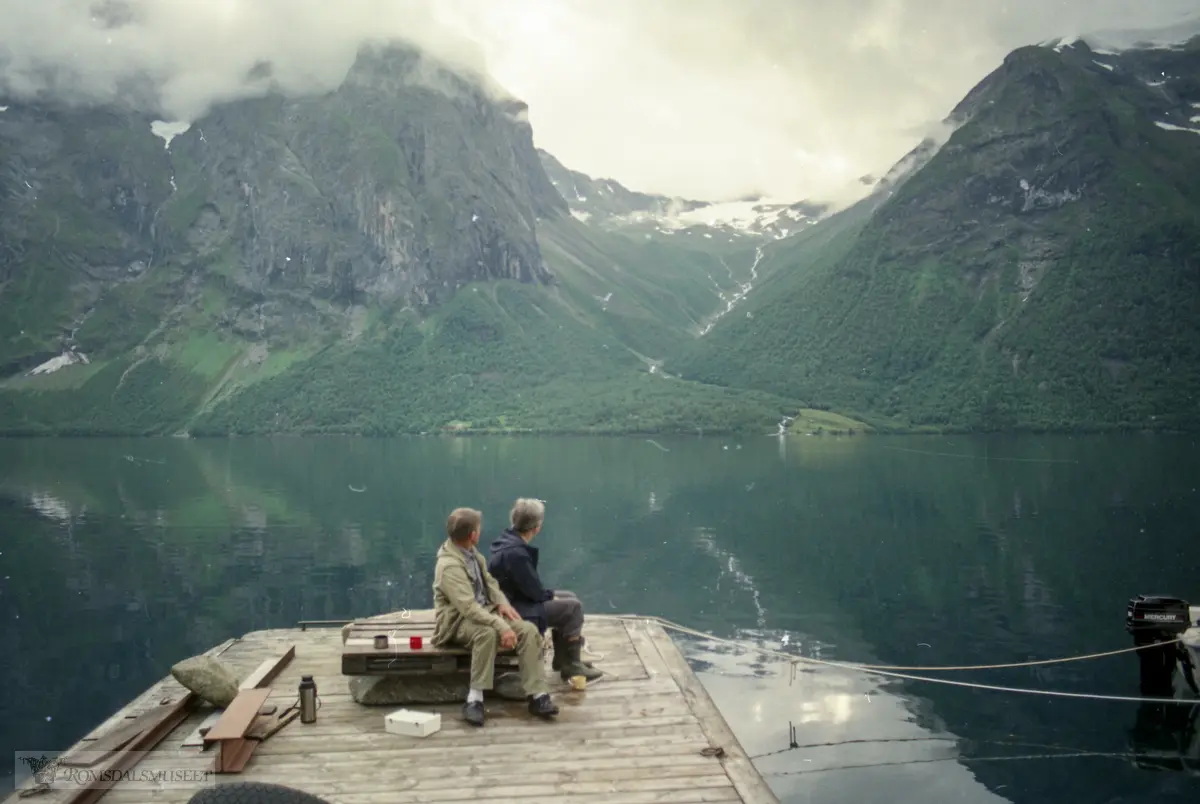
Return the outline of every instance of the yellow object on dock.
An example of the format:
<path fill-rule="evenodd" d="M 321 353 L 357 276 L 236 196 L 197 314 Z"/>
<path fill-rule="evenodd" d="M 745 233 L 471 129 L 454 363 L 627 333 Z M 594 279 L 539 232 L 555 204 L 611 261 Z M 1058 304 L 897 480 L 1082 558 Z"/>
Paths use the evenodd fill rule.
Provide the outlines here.
<path fill-rule="evenodd" d="M 520 802 L 524 804 L 615 802 L 777 802 L 695 675 L 662 627 L 655 622 L 596 616 L 587 619 L 586 639 L 603 657 L 604 682 L 589 687 L 587 696 L 575 695 L 547 668 L 561 712 L 553 723 L 531 717 L 524 703 L 487 698 L 488 722 L 482 730 L 463 723 L 460 703 L 419 708 L 441 714 L 441 729 L 420 739 L 387 733 L 383 716 L 388 710 L 353 702 L 342 669 L 343 636 L 337 628 L 284 629 L 253 632 L 210 651 L 241 676 L 295 644 L 295 657 L 272 682 L 269 700 L 282 710 L 295 703 L 301 675 L 313 675 L 322 704 L 315 724 L 292 723 L 259 745 L 239 775 L 210 774 L 205 781 L 147 789 L 147 783 L 120 782 L 104 794 L 102 804 L 185 804 L 200 786 L 245 782 L 269 782 L 302 790 L 336 804 L 407 804 L 411 802 Z M 207 771 L 213 766 L 212 752 L 183 744 L 209 713 L 196 710 L 132 769 L 144 778 L 156 772 Z M 88 736 L 94 739 L 125 719 L 184 691 L 168 676 Z M 72 792 L 55 789 L 25 800 L 13 795 L 4 804 L 65 804 Z M 87 750 L 87 738 L 74 748 Z"/>

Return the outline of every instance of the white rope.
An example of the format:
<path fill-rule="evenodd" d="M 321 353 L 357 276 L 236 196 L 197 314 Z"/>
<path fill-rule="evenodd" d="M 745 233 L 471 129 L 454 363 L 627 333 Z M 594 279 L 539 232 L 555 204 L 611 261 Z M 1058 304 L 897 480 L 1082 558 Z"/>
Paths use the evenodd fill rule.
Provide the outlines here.
<path fill-rule="evenodd" d="M 652 621 L 665 628 L 777 658 L 787 661 L 793 665 L 805 663 L 858 671 L 874 675 L 975 689 L 1056 697 L 1125 702 L 1197 705 L 1200 701 L 1189 699 L 1119 696 L 1011 687 L 920 676 L 886 670 L 876 666 L 864 665 L 803 657 L 749 644 L 744 641 L 723 638 L 693 629 L 656 617 L 640 617 L 634 616 L 621 619 Z M 942 669 L 982 669 L 995 666 L 973 666 L 968 668 L 937 668 Z"/>
<path fill-rule="evenodd" d="M 1020 662 L 979 665 L 935 666 L 912 666 L 878 665 L 840 661 L 812 659 L 766 648 L 754 648 L 758 651 L 791 661 L 804 661 L 822 665 L 864 670 L 911 671 L 959 671 L 1019 668 L 1062 663 L 1100 658 L 1144 650 L 1146 646 L 1134 646 L 1102 652 L 1041 660 L 1032 660 Z M 647 619 L 658 623 L 664 627 L 701 638 L 738 644 L 658 617 L 639 617 L 635 616 L 631 619 Z M 1177 638 L 1157 644 L 1163 646 L 1179 643 L 1183 640 Z"/>
<path fill-rule="evenodd" d="M 908 680 L 928 682 L 975 689 L 1014 693 L 1106 701 L 1146 703 L 1166 703 L 1190 705 L 1197 705 L 1200 701 L 1189 699 L 1136 697 L 1132 696 L 1117 696 L 1088 693 L 1075 693 L 1063 691 L 1008 687 L 919 676 L 878 670 L 862 669 L 862 672 Z"/>

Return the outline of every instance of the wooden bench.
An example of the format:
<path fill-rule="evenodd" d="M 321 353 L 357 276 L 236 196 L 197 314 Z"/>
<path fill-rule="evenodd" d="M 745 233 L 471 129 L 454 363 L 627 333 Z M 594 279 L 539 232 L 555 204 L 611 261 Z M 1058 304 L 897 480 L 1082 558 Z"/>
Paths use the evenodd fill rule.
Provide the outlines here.
<path fill-rule="evenodd" d="M 349 676 L 416 676 L 470 673 L 470 651 L 460 648 L 438 648 L 433 646 L 434 618 L 433 609 L 405 612 L 393 612 L 353 621 L 342 627 L 342 674 Z M 499 651 L 496 662 L 497 674 L 517 669 L 517 658 L 514 650 Z M 376 647 L 376 637 L 386 638 L 386 647 Z"/>

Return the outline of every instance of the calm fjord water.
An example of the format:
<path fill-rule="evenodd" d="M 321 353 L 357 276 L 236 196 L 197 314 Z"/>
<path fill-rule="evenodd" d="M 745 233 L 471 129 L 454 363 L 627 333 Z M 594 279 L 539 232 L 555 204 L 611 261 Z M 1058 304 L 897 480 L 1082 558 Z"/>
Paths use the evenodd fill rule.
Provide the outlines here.
<path fill-rule="evenodd" d="M 0 752 L 63 749 L 180 660 L 248 630 L 429 605 L 432 561 L 448 510 L 466 504 L 485 511 L 485 543 L 497 534 L 514 496 L 538 496 L 548 502 L 548 521 L 540 538 L 543 574 L 552 585 L 578 591 L 592 612 L 656 614 L 705 631 L 816 657 L 904 665 L 1001 663 L 1126 647 L 1124 604 L 1133 594 L 1166 592 L 1200 602 L 1200 455 L 1192 438 L 709 438 L 700 439 L 476 438 L 439 439 L 49 440 L 0 442 Z M 785 665 L 683 636 L 678 641 L 750 754 L 775 753 L 756 762 L 783 800 L 802 802 L 1194 802 L 1200 799 L 1200 776 L 1137 768 L 1129 752 L 1192 742 L 1192 765 L 1200 768 L 1200 738 L 1134 704 L 1045 698 L 888 679 L 817 667 L 792 674 Z M 1136 660 L 1128 655 L 1074 664 L 943 675 L 992 684 L 1136 696 Z M 787 750 L 790 721 L 800 744 L 844 743 Z"/>

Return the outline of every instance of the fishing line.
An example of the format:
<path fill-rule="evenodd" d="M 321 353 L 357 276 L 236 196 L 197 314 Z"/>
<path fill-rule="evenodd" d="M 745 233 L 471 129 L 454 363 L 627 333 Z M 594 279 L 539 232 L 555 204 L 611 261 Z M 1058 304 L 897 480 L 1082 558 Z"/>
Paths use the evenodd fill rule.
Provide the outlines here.
<path fill-rule="evenodd" d="M 943 737 L 930 735 L 918 737 L 874 738 L 852 739 L 804 744 L 794 744 L 786 748 L 762 753 L 747 757 L 751 760 L 758 760 L 786 754 L 796 750 L 835 747 L 842 747 L 847 745 L 864 744 L 930 742 L 973 743 L 983 745 L 1002 745 L 1016 747 L 1041 749 L 1065 752 L 1079 752 L 1088 750 L 1076 746 L 1072 746 L 1000 739 L 968 738 L 958 737 Z"/>
<path fill-rule="evenodd" d="M 995 756 L 977 757 L 957 756 L 843 765 L 792 771 L 768 772 L 762 776 L 797 776 L 832 771 L 894 766 L 902 766 L 953 761 L 961 763 L 1015 761 L 1098 757 L 1105 758 L 1136 759 L 1140 755 L 1129 753 L 1105 752 L 1072 752 L 1070 753 L 1050 753 L 1008 756 Z"/>

